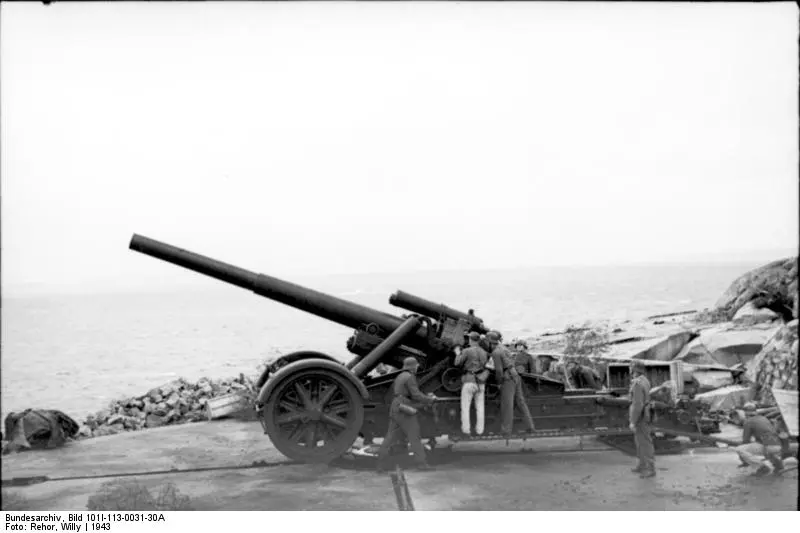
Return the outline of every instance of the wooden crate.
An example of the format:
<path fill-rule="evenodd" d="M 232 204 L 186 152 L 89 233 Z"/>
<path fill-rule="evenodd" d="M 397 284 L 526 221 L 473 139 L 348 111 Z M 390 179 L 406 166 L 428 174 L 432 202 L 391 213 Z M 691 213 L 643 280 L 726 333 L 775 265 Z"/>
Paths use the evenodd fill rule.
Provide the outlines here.
<path fill-rule="evenodd" d="M 773 389 L 772 393 L 780 410 L 781 416 L 789 432 L 790 436 L 794 437 L 798 437 L 798 391 L 794 390 L 785 390 Z"/>
<path fill-rule="evenodd" d="M 250 408 L 249 398 L 243 393 L 233 393 L 220 396 L 215 398 L 209 399 L 206 405 L 206 412 L 208 420 L 212 420 L 229 416 L 242 412 Z"/>
<path fill-rule="evenodd" d="M 637 360 L 647 368 L 645 374 L 650 383 L 651 387 L 659 386 L 667 381 L 671 380 L 675 383 L 677 394 L 682 394 L 684 390 L 683 361 L 672 361 L 666 362 Z M 610 363 L 606 370 L 607 385 L 609 389 L 629 389 L 631 381 L 631 365 L 623 363 Z"/>

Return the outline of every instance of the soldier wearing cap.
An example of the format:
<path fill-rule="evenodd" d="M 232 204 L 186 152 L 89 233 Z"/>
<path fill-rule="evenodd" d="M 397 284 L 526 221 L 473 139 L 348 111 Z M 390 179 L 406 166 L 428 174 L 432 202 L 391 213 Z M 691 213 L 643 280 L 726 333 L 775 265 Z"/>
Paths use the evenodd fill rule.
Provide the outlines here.
<path fill-rule="evenodd" d="M 638 361 L 633 363 L 631 370 L 633 375 L 630 388 L 631 402 L 629 414 L 630 429 L 634 432 L 634 436 L 639 464 L 633 471 L 640 474 L 643 479 L 655 476 L 655 452 L 651 432 L 650 393 L 651 387 L 649 381 L 645 375 L 645 365 Z"/>
<path fill-rule="evenodd" d="M 769 473 L 770 469 L 765 463 L 765 459 L 773 465 L 773 474 L 778 475 L 783 469 L 782 456 L 782 448 L 779 436 L 774 426 L 766 417 L 757 414 L 756 404 L 749 402 L 743 408 L 747 417 L 743 427 L 743 444 L 737 447 L 736 450 L 741 462 L 740 468 L 755 466 L 759 467 L 755 475 L 763 475 Z M 755 442 L 750 441 L 754 438 Z"/>
<path fill-rule="evenodd" d="M 476 413 L 475 434 L 482 435 L 484 431 L 485 411 L 485 386 L 489 373 L 485 367 L 488 359 L 488 353 L 479 346 L 480 334 L 476 332 L 471 332 L 468 337 L 470 346 L 459 353 L 455 359 L 455 366 L 463 368 L 461 395 L 461 419 L 462 433 L 468 437 L 470 433 L 470 414 L 472 403 L 475 403 Z"/>
<path fill-rule="evenodd" d="M 498 331 L 490 331 L 486 337 L 489 341 L 491 349 L 491 355 L 497 381 L 501 388 L 501 433 L 507 436 L 512 433 L 515 404 L 521 410 L 529 432 L 533 431 L 535 427 L 524 396 L 521 379 L 514 365 L 514 359 L 510 353 L 500 342 L 502 337 Z"/>
<path fill-rule="evenodd" d="M 430 469 L 427 463 L 424 448 L 421 440 L 419 423 L 417 419 L 417 411 L 420 405 L 431 405 L 436 397 L 432 394 L 425 395 L 421 392 L 416 379 L 416 375 L 419 365 L 416 359 L 411 356 L 404 360 L 401 374 L 396 379 L 393 385 L 394 396 L 391 405 L 388 431 L 381 445 L 378 455 L 378 471 L 385 470 L 391 447 L 404 434 L 414 456 L 415 461 L 419 469 L 426 470 Z"/>
<path fill-rule="evenodd" d="M 515 353 L 515 359 L 514 364 L 518 373 L 537 374 L 536 362 L 531 354 L 527 352 L 527 343 L 523 340 L 518 340 L 514 343 Z"/>

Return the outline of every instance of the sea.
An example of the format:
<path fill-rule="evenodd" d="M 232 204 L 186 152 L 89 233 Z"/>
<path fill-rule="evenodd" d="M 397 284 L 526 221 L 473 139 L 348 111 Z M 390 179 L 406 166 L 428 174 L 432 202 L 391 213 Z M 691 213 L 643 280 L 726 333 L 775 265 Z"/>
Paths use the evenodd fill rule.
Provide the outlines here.
<path fill-rule="evenodd" d="M 280 355 L 301 349 L 316 349 L 344 361 L 351 357 L 344 344 L 353 330 L 217 281 L 204 279 L 204 283 L 193 287 L 117 293 L 9 295 L 2 297 L 2 358 L 0 362 L 0 409 L 3 419 L 10 412 L 33 408 L 61 410 L 78 420 L 107 406 L 112 400 L 139 395 L 179 377 L 194 381 L 202 377 L 216 379 L 255 374 L 259 365 Z M 399 289 L 466 312 L 470 308 L 490 326 L 501 331 L 506 339 L 559 331 L 571 324 L 636 322 L 649 316 L 711 307 L 735 278 L 762 263 L 644 265 L 617 267 L 544 267 L 507 270 L 347 275 L 314 278 L 311 288 L 400 316 L 405 312 L 388 304 L 389 295 Z"/>

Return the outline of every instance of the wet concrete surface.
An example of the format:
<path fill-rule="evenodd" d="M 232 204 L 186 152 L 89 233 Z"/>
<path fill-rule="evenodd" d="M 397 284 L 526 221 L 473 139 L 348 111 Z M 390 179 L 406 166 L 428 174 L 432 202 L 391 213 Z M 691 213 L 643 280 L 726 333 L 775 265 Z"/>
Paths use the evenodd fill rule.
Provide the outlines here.
<path fill-rule="evenodd" d="M 415 510 L 797 510 L 797 469 L 781 477 L 754 478 L 747 470 L 737 469 L 738 459 L 731 451 L 711 448 L 657 457 L 658 476 L 645 480 L 630 472 L 636 459 L 595 441 L 571 438 L 508 442 L 460 443 L 449 450 L 440 447 L 435 454 L 435 472 L 405 471 Z M 195 510 L 397 510 L 396 501 L 389 475 L 373 472 L 369 460 L 343 461 L 330 466 L 293 464 L 275 450 L 257 423 L 219 421 L 122 434 L 75 442 L 57 450 L 29 452 L 3 457 L 2 479 L 44 475 L 54 478 L 211 467 L 246 466 L 261 460 L 273 465 L 261 468 L 172 473 L 129 477 L 155 491 L 166 483 L 173 483 L 180 493 L 189 496 Z M 26 510 L 85 510 L 88 498 L 104 484 L 120 477 L 58 481 L 2 489 L 12 491 L 27 500 Z"/>

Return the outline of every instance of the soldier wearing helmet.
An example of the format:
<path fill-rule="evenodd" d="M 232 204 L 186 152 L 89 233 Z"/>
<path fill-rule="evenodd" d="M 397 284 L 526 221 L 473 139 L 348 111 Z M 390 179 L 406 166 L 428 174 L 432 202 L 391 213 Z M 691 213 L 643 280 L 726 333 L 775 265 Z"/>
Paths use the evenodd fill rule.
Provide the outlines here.
<path fill-rule="evenodd" d="M 381 445 L 378 455 L 378 471 L 385 471 L 391 446 L 404 435 L 409 444 L 418 468 L 424 470 L 429 470 L 423 445 L 421 441 L 419 423 L 417 419 L 417 410 L 422 405 L 431 405 L 436 397 L 432 394 L 425 395 L 421 392 L 416 379 L 416 375 L 419 365 L 417 360 L 411 356 L 404 360 L 402 371 L 393 384 L 393 391 L 394 395 L 391 405 L 388 431 Z"/>
<path fill-rule="evenodd" d="M 740 468 L 746 468 L 752 466 L 757 466 L 756 475 L 763 475 L 771 472 L 766 462 L 773 464 L 773 475 L 779 475 L 783 469 L 782 454 L 782 448 L 779 436 L 773 424 L 765 417 L 758 414 L 755 403 L 749 402 L 743 408 L 747 417 L 743 427 L 743 444 L 737 447 L 736 451 L 741 461 Z M 754 438 L 755 442 L 750 441 Z"/>
<path fill-rule="evenodd" d="M 497 382 L 501 389 L 501 431 L 503 435 L 508 436 L 512 433 L 515 405 L 522 412 L 528 431 L 532 432 L 535 427 L 526 402 L 522 388 L 522 381 L 515 367 L 514 357 L 501 343 L 502 335 L 496 331 L 490 331 L 486 336 L 491 349 L 491 357 L 494 364 L 494 369 Z"/>
<path fill-rule="evenodd" d="M 632 470 L 643 478 L 655 477 L 655 454 L 651 431 L 650 394 L 651 387 L 649 381 L 645 375 L 645 365 L 637 360 L 631 367 L 632 378 L 630 389 L 631 403 L 629 413 L 630 429 L 634 432 L 634 436 L 639 464 Z"/>

